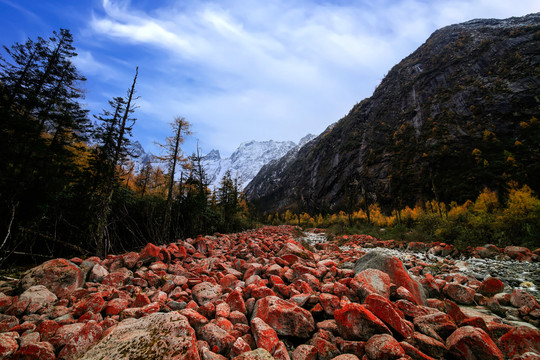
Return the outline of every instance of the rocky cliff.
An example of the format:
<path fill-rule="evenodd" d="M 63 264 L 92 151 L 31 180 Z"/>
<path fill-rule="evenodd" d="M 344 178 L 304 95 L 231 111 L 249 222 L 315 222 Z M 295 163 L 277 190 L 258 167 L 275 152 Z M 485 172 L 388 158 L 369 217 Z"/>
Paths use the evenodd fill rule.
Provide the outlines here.
<path fill-rule="evenodd" d="M 351 200 L 356 204 L 363 199 L 390 207 L 397 207 L 427 199 L 463 201 L 474 197 L 486 186 L 496 190 L 502 189 L 510 179 L 540 190 L 540 129 L 538 120 L 540 112 L 540 13 L 504 20 L 482 19 L 446 27 L 434 32 L 423 45 L 391 69 L 371 97 L 355 105 L 347 115 L 297 152 L 295 158 L 285 157 L 264 167 L 246 188 L 246 194 L 263 212 L 289 208 L 312 211 L 344 209 Z"/>

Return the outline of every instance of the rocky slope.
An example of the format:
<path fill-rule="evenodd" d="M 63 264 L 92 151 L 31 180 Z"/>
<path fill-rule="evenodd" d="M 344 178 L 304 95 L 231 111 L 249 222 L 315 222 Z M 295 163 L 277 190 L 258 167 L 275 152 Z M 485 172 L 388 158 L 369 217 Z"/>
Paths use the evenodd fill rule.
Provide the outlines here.
<path fill-rule="evenodd" d="M 206 155 L 202 160 L 202 164 L 206 172 L 211 188 L 216 189 L 220 187 L 220 182 L 227 171 L 230 171 L 232 178 L 238 178 L 241 188 L 243 188 L 252 180 L 262 167 L 273 160 L 281 158 L 293 149 L 303 145 L 315 136 L 309 134 L 300 140 L 298 145 L 291 141 L 285 141 L 281 142 L 272 140 L 266 141 L 253 141 L 241 144 L 229 158 L 221 158 L 220 154 L 218 150 L 213 150 Z"/>
<path fill-rule="evenodd" d="M 149 244 L 140 252 L 109 256 L 105 259 L 54 259 L 28 271 L 20 280 L 3 281 L 0 285 L 0 359 L 176 359 L 203 360 L 250 359 L 304 360 L 453 359 L 536 359 L 540 357 L 540 305 L 530 294 L 490 276 L 480 279 L 460 272 L 460 265 L 450 257 L 460 253 L 444 244 L 397 243 L 360 235 L 312 244 L 307 240 L 294 240 L 300 234 L 298 228 L 283 226 L 265 228 L 234 234 L 199 237 L 161 246 Z M 523 249 L 495 249 L 486 247 L 470 250 L 481 256 L 518 261 L 525 266 L 536 267 L 540 250 L 533 252 Z M 388 249 L 408 251 L 406 259 L 402 260 L 388 253 Z M 441 264 L 435 267 L 421 254 L 440 258 Z M 367 249 L 384 245 L 384 252 Z M 495 314 L 485 314 L 488 308 Z M 308 239 L 318 238 L 312 233 Z"/>
<path fill-rule="evenodd" d="M 266 167 L 257 175 L 246 190 L 247 198 L 256 202 L 261 211 L 272 211 L 287 208 L 308 209 L 312 211 L 343 208 L 349 193 L 391 207 L 415 203 L 419 200 L 437 198 L 443 201 L 463 201 L 474 198 L 486 186 L 498 191 L 511 178 L 540 191 L 540 124 L 538 120 L 540 101 L 538 97 L 540 85 L 540 13 L 523 17 L 500 20 L 476 20 L 443 28 L 433 33 L 425 43 L 389 71 L 372 96 L 355 105 L 350 113 L 298 152 L 294 159 L 287 158 Z"/>

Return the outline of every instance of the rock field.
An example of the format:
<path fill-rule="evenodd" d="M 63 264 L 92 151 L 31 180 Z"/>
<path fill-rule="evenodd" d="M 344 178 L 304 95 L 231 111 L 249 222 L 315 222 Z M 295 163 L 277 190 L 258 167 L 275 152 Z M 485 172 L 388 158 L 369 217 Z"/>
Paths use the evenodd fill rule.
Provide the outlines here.
<path fill-rule="evenodd" d="M 364 235 L 342 236 L 329 241 L 318 229 L 302 236 L 298 228 L 289 226 L 263 228 L 234 234 L 199 237 L 160 246 L 149 244 L 141 251 L 99 258 L 50 260 L 26 272 L 21 279 L 0 281 L 0 359 L 102 359 L 275 360 L 482 359 L 540 359 L 540 308 L 537 289 L 540 285 L 540 249 L 534 251 L 514 246 L 501 248 L 491 245 L 458 251 L 448 244 L 401 243 L 391 240 L 385 241 Z"/>

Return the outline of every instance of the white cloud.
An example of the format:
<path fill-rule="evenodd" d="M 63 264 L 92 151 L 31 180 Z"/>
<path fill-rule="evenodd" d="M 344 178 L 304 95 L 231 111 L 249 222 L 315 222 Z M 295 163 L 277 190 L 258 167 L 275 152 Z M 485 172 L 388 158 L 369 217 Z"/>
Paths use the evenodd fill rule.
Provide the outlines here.
<path fill-rule="evenodd" d="M 254 0 L 209 2 L 173 2 L 151 9 L 138 8 L 128 1 L 103 0 L 103 15 L 92 18 L 91 27 L 109 47 L 127 42 L 139 50 L 137 59 L 148 76 L 139 79 L 139 93 L 144 100 L 142 115 L 164 124 L 158 128 L 167 131 L 166 123 L 176 115 L 183 115 L 197 127 L 212 132 L 196 134 L 204 143 L 213 144 L 225 153 L 232 151 L 240 142 L 253 139 L 297 140 L 308 132 L 318 133 L 345 114 L 357 102 L 368 96 L 389 69 L 425 41 L 430 34 L 439 27 L 480 17 L 508 17 L 539 11 L 536 0 L 525 0 L 510 3 L 506 0 L 451 0 L 434 2 L 423 0 L 382 1 L 378 7 L 363 1 L 350 1 L 344 5 L 304 0 L 259 2 Z M 86 64 L 91 68 L 92 61 L 90 53 Z"/>

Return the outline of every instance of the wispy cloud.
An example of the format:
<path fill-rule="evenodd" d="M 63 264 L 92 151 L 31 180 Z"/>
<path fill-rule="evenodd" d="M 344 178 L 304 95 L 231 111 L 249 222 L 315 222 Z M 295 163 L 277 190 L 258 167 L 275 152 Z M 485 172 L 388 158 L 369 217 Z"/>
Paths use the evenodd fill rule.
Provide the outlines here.
<path fill-rule="evenodd" d="M 256 139 L 297 140 L 308 132 L 318 133 L 345 114 L 352 105 L 368 96 L 390 68 L 426 40 L 430 33 L 439 27 L 480 17 L 506 17 L 539 11 L 536 1 L 524 0 L 510 4 L 505 0 L 477 1 L 454 0 L 432 2 L 423 0 L 382 1 L 376 6 L 364 1 L 341 2 L 337 3 L 302 0 L 261 2 L 256 0 L 208 2 L 191 1 L 144 8 L 128 1 L 102 0 L 103 12 L 92 19 L 90 28 L 106 42 L 128 44 L 139 48 L 141 65 L 149 77 L 141 77 L 139 91 L 145 102 L 141 110 L 154 119 L 165 123 L 179 113 L 194 123 L 194 127 L 211 133 L 199 133 L 202 143 L 229 152 L 242 141 Z"/>

